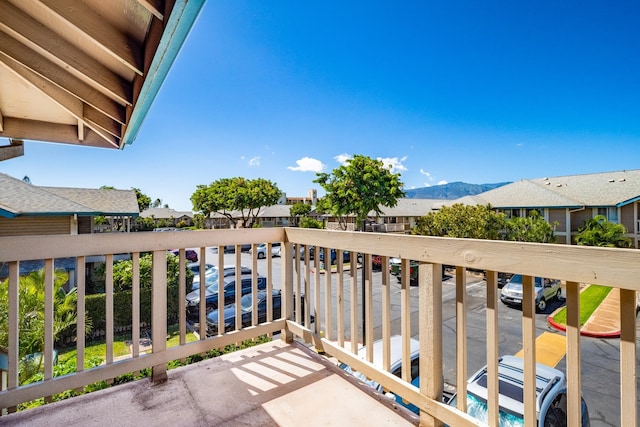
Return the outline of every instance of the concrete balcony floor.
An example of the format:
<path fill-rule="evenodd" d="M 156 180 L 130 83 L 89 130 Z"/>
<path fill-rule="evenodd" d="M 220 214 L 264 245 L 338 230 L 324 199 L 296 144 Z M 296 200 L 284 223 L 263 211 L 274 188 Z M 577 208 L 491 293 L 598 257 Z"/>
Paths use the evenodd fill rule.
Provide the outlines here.
<path fill-rule="evenodd" d="M 268 343 L 169 371 L 167 382 L 154 385 L 149 379 L 145 379 L 1 417 L 0 425 L 59 426 L 191 426 L 361 426 L 409 426 L 418 424 L 418 418 L 344 373 L 327 359 L 297 341 L 289 345 L 277 339 Z"/>

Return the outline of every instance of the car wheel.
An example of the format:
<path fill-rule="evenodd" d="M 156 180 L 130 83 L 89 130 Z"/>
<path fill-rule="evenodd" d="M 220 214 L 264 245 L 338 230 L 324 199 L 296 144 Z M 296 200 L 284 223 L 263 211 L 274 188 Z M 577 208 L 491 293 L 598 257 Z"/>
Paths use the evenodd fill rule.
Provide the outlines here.
<path fill-rule="evenodd" d="M 541 298 L 537 305 L 538 311 L 543 312 L 546 308 L 546 301 L 544 297 L 542 298 Z"/>
<path fill-rule="evenodd" d="M 259 253 L 257 255 L 258 259 L 263 259 L 265 258 L 265 254 L 261 252 L 257 252 Z"/>

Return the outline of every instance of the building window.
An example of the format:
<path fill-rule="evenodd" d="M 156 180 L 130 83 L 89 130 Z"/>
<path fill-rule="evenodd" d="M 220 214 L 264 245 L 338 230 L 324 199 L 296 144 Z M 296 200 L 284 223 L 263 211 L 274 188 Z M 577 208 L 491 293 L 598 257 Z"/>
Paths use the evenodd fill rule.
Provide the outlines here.
<path fill-rule="evenodd" d="M 613 222 L 618 223 L 618 209 L 614 207 L 602 207 L 597 209 L 597 214 L 603 216 L 609 221 Z"/>

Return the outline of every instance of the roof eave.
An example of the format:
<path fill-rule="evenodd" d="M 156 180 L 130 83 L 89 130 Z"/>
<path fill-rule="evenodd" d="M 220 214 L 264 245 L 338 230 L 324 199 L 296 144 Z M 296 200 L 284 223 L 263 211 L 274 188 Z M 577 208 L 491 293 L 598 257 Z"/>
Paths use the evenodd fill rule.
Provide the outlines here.
<path fill-rule="evenodd" d="M 121 143 L 121 150 L 126 145 L 132 144 L 135 139 L 146 116 L 185 40 L 204 4 L 205 0 L 176 0 L 151 63 L 129 122 Z"/>

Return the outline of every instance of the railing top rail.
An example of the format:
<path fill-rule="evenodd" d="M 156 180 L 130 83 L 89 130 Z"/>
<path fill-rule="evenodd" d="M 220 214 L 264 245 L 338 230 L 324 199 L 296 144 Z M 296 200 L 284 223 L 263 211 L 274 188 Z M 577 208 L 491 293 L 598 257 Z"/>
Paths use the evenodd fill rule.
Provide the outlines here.
<path fill-rule="evenodd" d="M 209 230 L 199 230 L 161 233 L 149 232 L 97 234 L 31 236 L 0 237 L 0 262 L 81 256 L 102 255 L 106 253 L 125 253 L 182 248 L 220 246 L 228 245 L 284 241 L 285 235 L 283 228 L 258 228 L 256 229 Z"/>
<path fill-rule="evenodd" d="M 440 264 L 455 265 L 468 268 L 546 277 L 582 283 L 595 283 L 603 285 L 640 291 L 640 251 L 635 249 L 602 248 L 559 244 L 548 244 L 467 239 L 461 239 L 381 233 L 347 233 L 339 231 L 290 228 L 285 228 L 286 238 L 289 242 L 304 244 L 311 242 L 316 246 L 333 248 L 389 256 Z"/>

